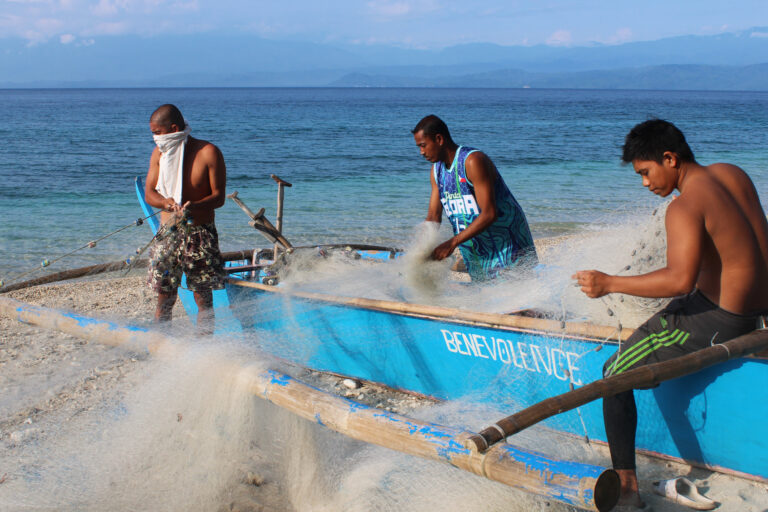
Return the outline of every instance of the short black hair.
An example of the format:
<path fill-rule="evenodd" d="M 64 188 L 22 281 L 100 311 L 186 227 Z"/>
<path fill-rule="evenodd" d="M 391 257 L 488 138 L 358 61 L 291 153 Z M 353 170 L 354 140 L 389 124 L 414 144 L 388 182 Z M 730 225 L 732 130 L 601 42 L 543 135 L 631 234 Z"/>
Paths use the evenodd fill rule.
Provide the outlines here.
<path fill-rule="evenodd" d="M 150 122 L 157 124 L 170 130 L 172 124 L 176 124 L 181 130 L 184 130 L 186 125 L 184 118 L 180 111 L 175 105 L 169 104 L 164 104 L 157 108 L 150 117 Z"/>
<path fill-rule="evenodd" d="M 664 152 L 675 152 L 680 160 L 688 162 L 695 162 L 694 156 L 682 132 L 672 123 L 659 119 L 651 119 L 636 125 L 627 135 L 623 149 L 622 160 L 626 163 L 630 163 L 635 160 L 642 160 L 653 161 L 662 164 Z"/>
<path fill-rule="evenodd" d="M 427 136 L 434 139 L 437 134 L 442 135 L 446 141 L 453 142 L 447 126 L 440 118 L 435 115 L 428 115 L 420 120 L 410 133 L 415 134 L 420 131 L 421 131 Z"/>

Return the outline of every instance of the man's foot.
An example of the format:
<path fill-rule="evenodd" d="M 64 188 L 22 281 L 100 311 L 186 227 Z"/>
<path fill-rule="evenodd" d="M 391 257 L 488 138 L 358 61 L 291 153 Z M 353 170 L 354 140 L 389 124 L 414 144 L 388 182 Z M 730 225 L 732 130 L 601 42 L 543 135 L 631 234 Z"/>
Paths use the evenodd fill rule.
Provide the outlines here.
<path fill-rule="evenodd" d="M 648 505 L 640 498 L 640 494 L 636 492 L 629 495 L 623 496 L 619 499 L 618 506 L 624 506 L 633 507 L 641 510 Z"/>
<path fill-rule="evenodd" d="M 631 505 L 618 505 L 611 510 L 611 512 L 653 512 L 653 508 L 647 504 L 641 501 L 643 505 L 642 507 Z"/>
<path fill-rule="evenodd" d="M 639 493 L 635 492 L 628 495 L 625 495 L 621 497 L 616 507 L 611 512 L 652 512 L 653 509 L 641 499 Z"/>
<path fill-rule="evenodd" d="M 615 469 L 620 479 L 621 485 L 620 498 L 617 504 L 621 506 L 634 507 L 627 510 L 643 510 L 646 505 L 641 498 L 639 492 L 639 486 L 635 469 Z"/>

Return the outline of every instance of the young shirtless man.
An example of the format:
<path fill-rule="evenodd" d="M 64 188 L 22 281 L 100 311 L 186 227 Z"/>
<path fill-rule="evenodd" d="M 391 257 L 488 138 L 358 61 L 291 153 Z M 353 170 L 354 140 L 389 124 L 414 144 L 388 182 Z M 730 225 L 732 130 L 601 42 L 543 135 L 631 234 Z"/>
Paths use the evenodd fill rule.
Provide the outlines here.
<path fill-rule="evenodd" d="M 605 376 L 615 375 L 640 366 L 670 359 L 734 338 L 756 329 L 758 320 L 768 312 L 768 223 L 753 183 L 743 170 L 733 165 L 720 163 L 704 166 L 697 163 L 682 133 L 671 123 L 657 119 L 638 124 L 627 135 L 623 151 L 623 161 L 632 164 L 645 187 L 664 198 L 676 189 L 681 193 L 669 206 L 666 213 L 667 263 L 665 268 L 639 276 L 611 276 L 595 270 L 581 271 L 574 275 L 585 294 L 595 299 L 609 293 L 622 293 L 645 297 L 679 297 L 637 329 L 605 365 Z M 613 464 L 621 479 L 622 493 L 620 504 L 630 510 L 645 507 L 639 496 L 635 462 L 635 436 L 637 424 L 637 411 L 632 390 L 604 400 L 604 421 Z"/>
<path fill-rule="evenodd" d="M 157 146 L 152 152 L 145 188 L 145 198 L 150 205 L 163 210 L 161 232 L 150 254 L 149 285 L 159 295 L 155 316 L 156 321 L 170 321 L 183 271 L 187 276 L 187 287 L 193 291 L 198 310 L 198 332 L 209 334 L 213 329 L 212 290 L 223 288 L 225 275 L 214 220 L 214 210 L 224 205 L 226 173 L 224 159 L 219 149 L 211 143 L 188 136 L 190 130 L 178 108 L 169 104 L 159 106 L 150 118 L 149 125 Z"/>

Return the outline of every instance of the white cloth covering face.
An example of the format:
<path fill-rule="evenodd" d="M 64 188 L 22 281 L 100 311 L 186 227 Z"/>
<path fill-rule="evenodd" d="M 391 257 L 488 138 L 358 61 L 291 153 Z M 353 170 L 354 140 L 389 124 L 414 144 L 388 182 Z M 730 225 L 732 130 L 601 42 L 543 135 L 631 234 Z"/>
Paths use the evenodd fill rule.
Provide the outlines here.
<path fill-rule="evenodd" d="M 183 180 L 182 176 L 186 143 L 190 134 L 190 125 L 186 123 L 184 131 L 160 135 L 154 135 L 153 138 L 161 154 L 159 164 L 159 172 L 156 189 L 162 196 L 173 199 L 177 204 L 181 204 L 182 194 L 182 186 Z"/>

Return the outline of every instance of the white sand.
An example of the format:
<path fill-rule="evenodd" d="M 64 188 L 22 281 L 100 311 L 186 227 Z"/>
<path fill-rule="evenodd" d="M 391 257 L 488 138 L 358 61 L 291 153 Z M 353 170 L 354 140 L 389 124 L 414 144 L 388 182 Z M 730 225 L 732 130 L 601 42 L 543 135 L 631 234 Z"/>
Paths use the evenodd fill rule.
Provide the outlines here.
<path fill-rule="evenodd" d="M 36 510 L 36 498 L 19 494 L 30 488 L 28 473 L 34 463 L 34 445 L 58 436 L 75 436 L 88 427 L 83 418 L 99 415 L 105 403 L 127 396 L 145 384 L 150 357 L 79 340 L 70 336 L 22 324 L 0 316 L 0 508 L 4 510 Z M 245 432 L 253 441 L 242 443 L 242 458 L 232 454 L 236 480 L 224 482 L 221 494 L 217 495 L 218 510 L 260 511 L 279 510 L 356 510 L 354 505 L 341 506 L 342 500 L 307 484 L 304 477 L 280 480 L 278 466 L 297 472 L 316 472 L 306 438 L 298 455 L 287 446 L 293 442 L 285 436 L 314 436 L 327 446 L 335 446 L 335 438 L 287 426 L 302 423 L 267 409 L 274 421 L 257 432 Z M 127 277 L 108 276 L 84 281 L 62 283 L 12 292 L 8 296 L 26 302 L 135 325 L 147 325 L 154 309 L 154 297 L 145 287 L 143 273 Z M 721 503 L 720 511 L 765 512 L 768 508 L 768 489 L 766 485 L 706 471 L 640 458 L 641 491 L 657 511 L 688 510 L 650 494 L 651 481 L 685 474 L 711 497 Z M 407 413 L 424 404 L 412 397 L 369 386 L 350 390 L 337 378 L 308 373 L 301 377 L 320 386 L 380 407 Z M 542 500 L 494 506 L 480 499 L 470 503 L 454 499 L 447 505 L 433 500 L 419 508 L 446 507 L 453 510 L 568 510 L 560 505 Z M 399 503 L 396 495 L 380 488 L 381 480 L 371 484 L 379 501 L 376 509 L 414 510 L 420 507 Z M 76 496 L 81 482 L 76 480 L 47 490 L 50 494 L 47 503 L 56 503 L 57 496 Z M 183 406 L 171 402 L 164 404 L 160 395 L 158 410 L 170 413 L 181 426 L 193 420 L 177 411 Z M 64 498 L 58 505 L 50 508 L 60 510 L 99 510 L 97 505 Z M 364 485 L 369 474 L 341 479 L 341 488 Z M 178 305 L 175 311 L 175 328 L 184 331 L 190 325 Z M 410 457 L 391 456 L 387 463 L 418 466 Z M 159 466 L 152 475 L 126 471 L 126 480 L 150 478 L 166 466 Z M 160 492 L 143 503 L 150 509 L 164 500 Z M 115 498 L 111 510 L 129 509 L 123 497 Z M 444 471 L 437 481 L 453 478 L 452 468 L 433 470 L 427 471 Z M 471 492 L 477 478 L 463 476 L 467 491 Z M 197 433 L 192 429 L 187 432 L 191 443 Z M 33 462 L 19 466 L 20 456 Z M 115 457 L 107 460 L 119 466 L 121 458 Z M 373 463 L 367 462 L 368 474 Z M 311 474 L 315 481 L 323 479 Z M 198 438 L 195 444 L 205 444 Z M 201 510 L 212 509 L 201 505 Z"/>

